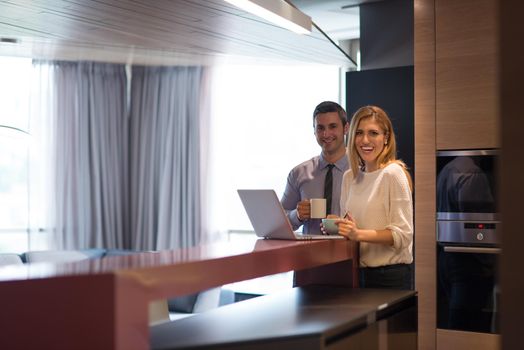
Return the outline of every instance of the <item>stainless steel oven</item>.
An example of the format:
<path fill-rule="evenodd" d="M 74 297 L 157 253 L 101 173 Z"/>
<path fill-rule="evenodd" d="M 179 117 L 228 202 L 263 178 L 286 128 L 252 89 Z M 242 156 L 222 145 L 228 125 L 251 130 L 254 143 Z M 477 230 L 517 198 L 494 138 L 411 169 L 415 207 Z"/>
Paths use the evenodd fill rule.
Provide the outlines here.
<path fill-rule="evenodd" d="M 486 333 L 499 333 L 498 317 L 499 299 L 498 267 L 500 248 L 500 226 L 497 201 L 497 150 L 468 150 L 466 151 L 442 151 L 437 153 L 437 276 L 437 327 L 441 329 Z"/>

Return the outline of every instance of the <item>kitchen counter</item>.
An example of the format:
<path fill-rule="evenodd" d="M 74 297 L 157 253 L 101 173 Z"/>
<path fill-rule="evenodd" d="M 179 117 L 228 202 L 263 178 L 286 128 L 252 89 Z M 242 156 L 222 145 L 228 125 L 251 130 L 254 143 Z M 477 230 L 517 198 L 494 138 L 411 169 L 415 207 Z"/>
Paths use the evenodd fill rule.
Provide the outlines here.
<path fill-rule="evenodd" d="M 149 348 L 148 306 L 150 301 L 185 295 L 229 283 L 299 269 L 308 276 L 302 283 L 315 283 L 315 269 L 333 266 L 356 272 L 358 267 L 353 243 L 341 240 L 309 241 L 254 240 L 241 245 L 231 245 L 228 241 L 186 249 L 144 253 L 61 264 L 42 263 L 0 268 L 0 297 L 3 302 L 0 324 L 4 336 L 0 338 L 0 348 L 11 349 L 43 348 L 62 349 L 102 349 L 143 350 Z M 337 280 L 337 276 L 333 274 L 333 283 Z M 323 274 L 322 281 L 329 277 Z"/>

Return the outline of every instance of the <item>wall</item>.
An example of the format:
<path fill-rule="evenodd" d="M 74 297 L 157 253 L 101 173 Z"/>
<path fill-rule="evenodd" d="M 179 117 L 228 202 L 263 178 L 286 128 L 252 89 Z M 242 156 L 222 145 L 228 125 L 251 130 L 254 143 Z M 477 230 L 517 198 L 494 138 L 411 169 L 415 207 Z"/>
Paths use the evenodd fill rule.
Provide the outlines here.
<path fill-rule="evenodd" d="M 501 136 L 503 152 L 501 158 L 501 207 L 503 227 L 502 244 L 503 251 L 501 265 L 501 286 L 503 290 L 501 310 L 502 344 L 502 350 L 513 350 L 522 349 L 522 317 L 524 313 L 524 282 L 522 269 L 516 267 L 522 265 L 522 252 L 524 248 L 524 236 L 522 232 L 522 198 L 524 198 L 524 183 L 522 179 L 522 133 L 524 129 L 524 118 L 522 114 L 522 83 L 524 79 L 524 56 L 522 48 L 522 39 L 524 35 L 524 27 L 522 23 L 522 13 L 524 13 L 524 3 L 518 0 L 503 0 L 498 3 L 500 30 L 499 38 L 500 48 L 501 75 L 499 97 L 500 95 Z"/>
<path fill-rule="evenodd" d="M 413 65 L 413 0 L 389 0 L 387 1 L 372 2 L 360 5 L 360 37 L 361 59 L 361 70 Z"/>
<path fill-rule="evenodd" d="M 377 105 L 384 109 L 388 114 L 392 120 L 397 139 L 397 156 L 405 162 L 413 176 L 414 164 L 414 127 L 413 123 L 414 119 L 414 101 L 413 66 L 377 69 L 355 72 L 350 72 L 346 73 L 346 102 L 348 115 L 352 115 L 360 107 L 366 105 Z"/>
<path fill-rule="evenodd" d="M 397 137 L 397 156 L 405 162 L 414 176 L 414 140 L 413 62 L 413 0 L 391 0 L 360 4 L 360 31 L 361 71 L 355 72 L 347 72 L 346 77 L 346 106 L 349 117 L 359 108 L 365 105 L 376 105 L 382 107 L 388 114 L 392 120 Z"/>
<path fill-rule="evenodd" d="M 414 5 L 415 9 L 414 16 L 415 21 L 414 42 L 415 84 L 415 142 L 417 146 L 415 150 L 415 161 L 417 165 L 415 175 L 415 221 L 416 243 L 415 258 L 416 262 L 415 277 L 415 287 L 418 292 L 419 304 L 419 312 L 418 325 L 419 329 L 418 346 L 419 350 L 434 350 L 436 346 L 436 253 L 435 224 L 436 202 L 436 164 L 435 157 L 436 145 L 435 132 L 436 128 L 435 89 L 435 35 L 434 0 L 415 0 Z"/>

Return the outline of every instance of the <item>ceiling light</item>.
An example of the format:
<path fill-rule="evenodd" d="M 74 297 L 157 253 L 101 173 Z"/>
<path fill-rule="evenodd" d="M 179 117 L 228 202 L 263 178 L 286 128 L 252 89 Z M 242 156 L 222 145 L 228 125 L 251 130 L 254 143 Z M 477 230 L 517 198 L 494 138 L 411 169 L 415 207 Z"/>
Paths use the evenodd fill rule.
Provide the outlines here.
<path fill-rule="evenodd" d="M 283 0 L 224 0 L 242 9 L 265 19 L 279 26 L 300 34 L 310 34 L 312 25 L 311 18 L 288 3 Z"/>

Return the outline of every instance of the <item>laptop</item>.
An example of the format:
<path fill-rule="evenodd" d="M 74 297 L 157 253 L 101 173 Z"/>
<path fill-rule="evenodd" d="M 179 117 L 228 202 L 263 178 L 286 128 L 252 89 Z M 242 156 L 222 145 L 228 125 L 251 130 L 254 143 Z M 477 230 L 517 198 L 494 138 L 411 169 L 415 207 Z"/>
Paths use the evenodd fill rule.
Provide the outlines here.
<path fill-rule="evenodd" d="M 254 229 L 257 236 L 267 239 L 300 240 L 335 239 L 345 239 L 345 237 L 338 235 L 304 234 L 293 231 L 292 226 L 274 190 L 270 189 L 239 189 L 237 191 Z"/>

